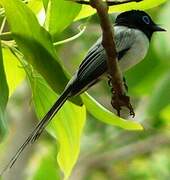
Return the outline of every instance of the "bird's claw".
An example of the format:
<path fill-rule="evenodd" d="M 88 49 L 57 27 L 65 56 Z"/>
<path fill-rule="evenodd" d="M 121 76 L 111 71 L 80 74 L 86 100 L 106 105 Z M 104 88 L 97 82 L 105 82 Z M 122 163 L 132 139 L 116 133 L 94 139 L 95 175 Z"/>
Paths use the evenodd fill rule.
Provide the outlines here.
<path fill-rule="evenodd" d="M 135 115 L 132 105 L 131 105 L 129 96 L 117 94 L 115 93 L 114 92 L 112 98 L 111 103 L 113 108 L 116 109 L 117 113 L 117 114 L 120 118 L 120 112 L 122 107 L 127 107 L 129 109 L 130 113 L 130 114 L 134 119 Z"/>

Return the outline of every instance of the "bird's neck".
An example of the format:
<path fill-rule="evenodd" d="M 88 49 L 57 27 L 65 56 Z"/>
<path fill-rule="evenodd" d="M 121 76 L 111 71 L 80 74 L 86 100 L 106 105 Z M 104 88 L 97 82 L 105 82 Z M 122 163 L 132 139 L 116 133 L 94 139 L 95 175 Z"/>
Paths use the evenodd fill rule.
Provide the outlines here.
<path fill-rule="evenodd" d="M 145 29 L 143 29 L 142 32 L 146 35 L 149 40 L 150 41 L 153 34 L 153 32 L 149 30 Z"/>

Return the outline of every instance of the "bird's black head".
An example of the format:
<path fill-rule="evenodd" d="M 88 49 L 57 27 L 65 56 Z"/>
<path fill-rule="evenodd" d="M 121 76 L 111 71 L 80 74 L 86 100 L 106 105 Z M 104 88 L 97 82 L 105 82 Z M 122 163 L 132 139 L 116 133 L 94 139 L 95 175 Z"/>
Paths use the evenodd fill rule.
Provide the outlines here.
<path fill-rule="evenodd" d="M 164 29 L 160 27 L 156 24 L 155 24 L 151 18 L 146 12 L 138 10 L 130 10 L 132 11 L 127 11 L 122 13 L 117 16 L 115 23 L 115 25 L 119 25 L 126 26 L 130 28 L 133 28 L 138 29 L 142 31 L 146 34 L 149 39 L 151 39 L 152 34 L 157 31 L 165 31 Z"/>

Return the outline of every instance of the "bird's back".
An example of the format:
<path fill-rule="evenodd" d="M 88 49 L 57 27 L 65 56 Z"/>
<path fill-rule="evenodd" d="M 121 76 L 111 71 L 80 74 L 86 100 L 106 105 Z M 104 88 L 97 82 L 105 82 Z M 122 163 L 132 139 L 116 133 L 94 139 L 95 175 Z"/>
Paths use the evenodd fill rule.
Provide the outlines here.
<path fill-rule="evenodd" d="M 102 39 L 101 36 L 97 41 L 90 49 L 84 59 L 80 65 L 78 70 L 70 81 L 67 87 L 71 85 L 72 87 L 72 91 L 70 96 L 81 93 L 100 80 L 100 79 L 107 71 L 106 53 L 101 43 Z M 116 47 L 120 68 L 123 71 L 125 71 L 136 64 L 143 59 L 146 54 L 149 45 L 149 41 L 145 35 L 145 34 L 139 31 L 139 30 L 127 28 L 122 26 L 115 26 L 114 28 L 115 40 Z"/>

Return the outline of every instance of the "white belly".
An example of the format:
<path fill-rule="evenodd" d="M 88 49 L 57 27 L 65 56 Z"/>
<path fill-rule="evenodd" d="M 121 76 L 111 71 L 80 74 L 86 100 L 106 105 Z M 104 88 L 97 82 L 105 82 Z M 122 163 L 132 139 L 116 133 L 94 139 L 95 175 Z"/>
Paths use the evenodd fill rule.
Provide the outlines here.
<path fill-rule="evenodd" d="M 122 71 L 125 71 L 129 69 L 138 63 L 142 60 L 143 60 L 145 56 L 147 53 L 149 46 L 149 41 L 145 34 L 142 32 L 138 30 L 134 30 L 134 31 L 136 35 L 136 37 L 134 43 L 130 49 L 128 50 L 124 56 L 119 62 L 120 67 Z"/>

